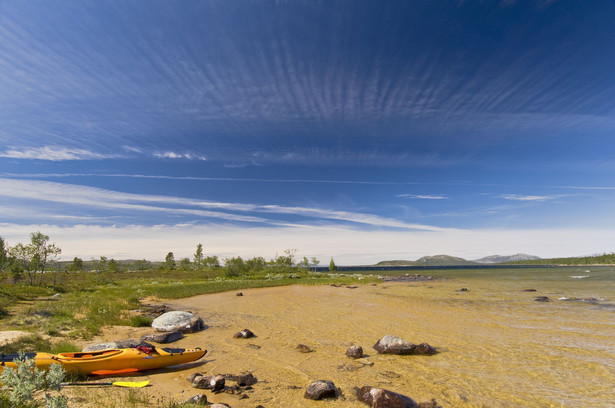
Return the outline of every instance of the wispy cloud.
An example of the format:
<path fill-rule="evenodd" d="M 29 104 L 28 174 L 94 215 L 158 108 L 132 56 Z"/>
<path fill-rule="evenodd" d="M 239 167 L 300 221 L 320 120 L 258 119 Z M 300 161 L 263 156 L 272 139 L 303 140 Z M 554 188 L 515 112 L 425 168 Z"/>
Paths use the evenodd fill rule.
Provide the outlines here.
<path fill-rule="evenodd" d="M 12 147 L 0 153 L 0 157 L 19 159 L 31 159 L 51 161 L 82 160 L 97 160 L 109 158 L 120 157 L 115 155 L 107 155 L 94 152 L 84 149 L 80 149 L 52 146 L 43 146 L 45 147 L 18 148 Z"/>
<path fill-rule="evenodd" d="M 552 196 L 529 195 L 509 194 L 503 194 L 498 197 L 507 200 L 515 201 L 532 202 L 537 202 L 553 200 L 561 197 L 560 195 Z"/>
<path fill-rule="evenodd" d="M 104 189 L 42 181 L 0 178 L 0 190 L 4 191 L 3 197 L 28 201 L 29 200 L 44 201 L 95 208 L 102 208 L 114 211 L 161 212 L 178 215 L 195 217 L 199 219 L 212 218 L 238 222 L 261 223 L 276 225 L 303 224 L 302 217 L 320 221 L 331 220 L 382 228 L 394 228 L 433 231 L 442 231 L 446 229 L 435 226 L 411 223 L 367 213 L 304 207 L 292 207 L 276 205 L 264 205 L 210 201 L 168 196 L 126 193 Z M 292 215 L 299 218 L 292 222 L 270 216 L 266 218 L 254 215 L 259 213 L 274 215 Z"/>
<path fill-rule="evenodd" d="M 171 151 L 166 151 L 164 152 L 159 152 L 153 153 L 153 156 L 157 158 L 170 159 L 179 159 L 198 160 L 205 161 L 208 159 L 204 156 L 191 153 L 179 153 Z"/>
<path fill-rule="evenodd" d="M 400 194 L 396 197 L 405 198 L 417 199 L 434 200 L 444 200 L 449 199 L 449 197 L 442 195 L 426 195 L 406 194 Z"/>

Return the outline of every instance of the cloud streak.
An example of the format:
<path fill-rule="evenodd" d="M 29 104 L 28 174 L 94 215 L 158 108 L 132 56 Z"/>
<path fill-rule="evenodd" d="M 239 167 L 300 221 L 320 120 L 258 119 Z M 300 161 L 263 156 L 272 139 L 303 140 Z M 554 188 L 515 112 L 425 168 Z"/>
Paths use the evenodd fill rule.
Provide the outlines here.
<path fill-rule="evenodd" d="M 417 230 L 440 231 L 446 229 L 428 225 L 408 223 L 389 218 L 371 214 L 313 208 L 219 202 L 167 196 L 125 193 L 97 188 L 41 181 L 0 178 L 0 189 L 5 192 L 3 195 L 5 199 L 9 198 L 28 201 L 39 200 L 48 201 L 67 205 L 109 209 L 120 213 L 124 211 L 146 212 L 165 212 L 171 214 L 190 216 L 200 219 L 212 218 L 240 222 L 280 225 L 297 224 L 279 219 L 258 217 L 247 214 L 262 213 L 277 215 L 293 215 L 322 221 L 332 220 L 383 228 L 396 228 Z"/>
<path fill-rule="evenodd" d="M 16 159 L 42 160 L 53 161 L 94 160 L 98 160 L 121 157 L 117 155 L 108 155 L 97 153 L 84 149 L 69 148 L 65 147 L 43 146 L 44 147 L 20 148 L 10 148 L 0 153 L 0 157 Z"/>

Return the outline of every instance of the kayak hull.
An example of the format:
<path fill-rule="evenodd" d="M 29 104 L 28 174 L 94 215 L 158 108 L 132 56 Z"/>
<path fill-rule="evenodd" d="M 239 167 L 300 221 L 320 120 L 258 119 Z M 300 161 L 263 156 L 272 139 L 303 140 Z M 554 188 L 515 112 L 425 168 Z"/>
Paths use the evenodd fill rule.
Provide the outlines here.
<path fill-rule="evenodd" d="M 34 353 L 28 356 L 34 359 L 37 369 L 46 370 L 53 364 L 61 364 L 66 372 L 76 374 L 87 374 L 104 375 L 148 370 L 183 364 L 195 361 L 203 357 L 207 351 L 199 348 L 192 349 L 174 348 L 157 348 L 149 352 L 145 352 L 136 348 L 127 348 L 125 349 L 113 349 L 89 352 L 61 353 L 57 354 L 41 353 Z M 0 366 L 5 367 L 17 367 L 14 361 L 19 355 L 2 356 Z"/>

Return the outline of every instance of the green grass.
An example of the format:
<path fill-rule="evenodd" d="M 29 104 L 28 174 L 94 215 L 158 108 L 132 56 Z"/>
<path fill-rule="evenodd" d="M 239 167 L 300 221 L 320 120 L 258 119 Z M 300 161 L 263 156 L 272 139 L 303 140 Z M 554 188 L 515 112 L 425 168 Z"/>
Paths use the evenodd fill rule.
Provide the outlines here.
<path fill-rule="evenodd" d="M 307 285 L 330 284 L 352 284 L 371 281 L 360 274 L 347 275 L 311 272 L 299 269 L 285 270 L 267 270 L 234 278 L 223 277 L 220 269 L 208 271 L 166 271 L 160 270 L 113 273 L 79 272 L 57 275 L 54 286 L 36 286 L 0 283 L 0 326 L 24 330 L 35 326 L 40 333 L 51 336 L 52 340 L 43 340 L 40 336 L 17 345 L 14 351 L 26 350 L 48 351 L 70 339 L 89 339 L 98 334 L 103 326 L 120 325 L 139 327 L 151 325 L 151 319 L 138 313 L 145 312 L 139 300 L 148 297 L 163 299 L 177 299 L 199 295 L 246 289 L 300 284 Z M 62 293 L 57 300 L 48 300 L 54 293 Z M 30 303 L 16 308 L 11 307 L 23 301 Z"/>

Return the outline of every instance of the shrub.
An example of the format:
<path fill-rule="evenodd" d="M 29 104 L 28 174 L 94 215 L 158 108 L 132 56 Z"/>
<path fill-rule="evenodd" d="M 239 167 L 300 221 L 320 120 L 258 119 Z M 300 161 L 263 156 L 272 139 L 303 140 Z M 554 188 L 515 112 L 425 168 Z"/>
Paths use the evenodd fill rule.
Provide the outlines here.
<path fill-rule="evenodd" d="M 37 405 L 33 402 L 33 393 L 37 390 L 47 389 L 60 390 L 60 384 L 64 377 L 65 373 L 60 364 L 52 364 L 50 368 L 47 372 L 37 369 L 33 359 L 27 358 L 25 354 L 21 352 L 16 360 L 16 368 L 6 367 L 0 375 L 0 383 L 3 383 L 2 390 L 7 394 L 0 401 L 4 404 L 7 398 L 12 407 L 33 407 Z M 51 408 L 63 408 L 67 407 L 66 398 L 62 396 L 52 396 L 46 393 L 45 397 L 46 407 Z"/>

